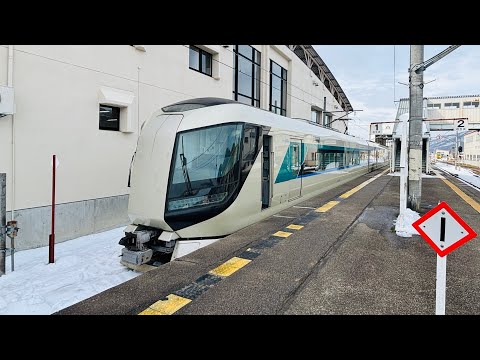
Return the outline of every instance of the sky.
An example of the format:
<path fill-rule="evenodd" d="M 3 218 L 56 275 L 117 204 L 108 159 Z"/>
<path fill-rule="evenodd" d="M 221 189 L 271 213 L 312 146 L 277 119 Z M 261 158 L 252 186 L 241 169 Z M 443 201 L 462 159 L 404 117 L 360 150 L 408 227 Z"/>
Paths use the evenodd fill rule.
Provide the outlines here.
<path fill-rule="evenodd" d="M 394 121 L 398 103 L 393 102 L 409 96 L 407 85 L 403 85 L 398 82 L 408 84 L 408 71 L 410 59 L 410 45 L 313 45 L 317 52 L 332 72 L 355 110 L 360 110 L 348 117 L 352 119 L 349 123 L 349 133 L 364 138 L 368 138 L 369 124 L 373 122 Z M 424 82 L 434 81 L 425 85 L 424 90 L 424 97 L 465 95 L 480 95 L 480 45 L 463 45 L 428 68 L 424 73 Z M 424 60 L 428 60 L 450 45 L 425 45 L 424 52 Z"/>

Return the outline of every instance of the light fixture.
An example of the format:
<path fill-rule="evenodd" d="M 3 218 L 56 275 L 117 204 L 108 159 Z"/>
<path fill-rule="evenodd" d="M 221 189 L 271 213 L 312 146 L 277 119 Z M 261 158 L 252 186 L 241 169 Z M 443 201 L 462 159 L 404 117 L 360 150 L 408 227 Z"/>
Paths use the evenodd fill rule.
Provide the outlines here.
<path fill-rule="evenodd" d="M 146 52 L 146 50 L 144 46 L 145 45 L 132 45 L 135 49 L 143 52 Z"/>

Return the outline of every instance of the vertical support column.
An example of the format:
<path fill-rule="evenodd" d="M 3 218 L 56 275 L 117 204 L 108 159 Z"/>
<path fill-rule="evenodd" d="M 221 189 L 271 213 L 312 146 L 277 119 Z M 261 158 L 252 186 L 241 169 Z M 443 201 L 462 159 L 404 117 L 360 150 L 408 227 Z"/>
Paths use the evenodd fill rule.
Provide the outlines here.
<path fill-rule="evenodd" d="M 426 174 L 429 174 L 431 170 L 430 169 L 430 164 L 431 160 L 430 153 L 430 139 L 429 137 L 426 141 Z"/>
<path fill-rule="evenodd" d="M 326 95 L 324 98 L 323 110 L 322 125 L 326 126 Z"/>
<path fill-rule="evenodd" d="M 5 265 L 6 253 L 6 173 L 0 173 L 0 277 L 6 273 Z"/>
<path fill-rule="evenodd" d="M 260 108 L 264 109 L 269 111 L 269 100 L 270 74 L 269 51 L 270 45 L 263 45 L 261 49 L 262 49 L 261 54 L 261 81 L 260 85 L 261 89 Z"/>
<path fill-rule="evenodd" d="M 409 127 L 409 145 L 408 158 L 409 162 L 408 175 L 408 207 L 415 211 L 420 211 L 421 195 L 422 154 L 423 107 L 423 69 L 414 70 L 416 65 L 422 64 L 424 60 L 424 45 L 411 45 L 410 62 L 410 84 Z"/>
<path fill-rule="evenodd" d="M 454 160 L 455 170 L 458 170 L 458 137 L 458 127 L 456 130 L 455 147 L 454 156 Z"/>

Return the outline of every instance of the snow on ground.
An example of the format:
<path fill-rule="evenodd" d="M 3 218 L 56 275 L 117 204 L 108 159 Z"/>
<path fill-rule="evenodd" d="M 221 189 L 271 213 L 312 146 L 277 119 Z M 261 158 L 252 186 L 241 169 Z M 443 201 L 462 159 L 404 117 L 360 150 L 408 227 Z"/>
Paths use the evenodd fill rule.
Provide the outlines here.
<path fill-rule="evenodd" d="M 438 168 L 443 169 L 453 174 L 457 174 L 459 178 L 471 183 L 475 185 L 476 186 L 480 187 L 480 177 L 475 175 L 475 173 L 469 169 L 458 167 L 458 170 L 455 170 L 455 166 L 453 165 L 442 162 L 437 161 L 434 165 Z"/>
<path fill-rule="evenodd" d="M 7 274 L 0 278 L 0 315 L 27 314 L 50 314 L 62 309 L 135 277 L 141 274 L 126 268 L 120 264 L 120 257 L 122 246 L 117 243 L 123 235 L 123 227 L 100 233 L 86 236 L 60 243 L 55 245 L 55 264 L 48 264 L 48 246 L 15 253 L 15 271 L 10 273 L 10 257 L 7 257 Z M 418 233 L 411 224 L 420 217 L 418 213 L 406 208 L 403 218 L 399 216 L 395 222 L 395 228 L 397 236 L 408 237 Z M 437 162 L 437 167 L 459 175 L 459 177 L 480 187 L 480 177 L 475 176 L 472 171 L 462 168 L 456 171 L 453 165 Z"/>
<path fill-rule="evenodd" d="M 417 235 L 419 234 L 415 228 L 411 224 L 421 217 L 417 212 L 416 212 L 408 208 L 403 211 L 404 212 L 403 216 L 399 215 L 397 219 L 394 221 L 395 225 L 395 230 L 397 235 L 403 237 L 412 237 L 413 234 Z"/>
<path fill-rule="evenodd" d="M 124 236 L 122 227 L 112 230 L 86 236 L 60 243 L 55 245 L 55 264 L 48 264 L 48 246 L 15 253 L 15 272 L 10 272 L 10 256 L 6 260 L 7 274 L 0 277 L 0 315 L 37 314 L 50 314 L 135 277 L 141 274 L 126 268 L 120 264 L 120 257 L 122 246 L 117 243 Z"/>

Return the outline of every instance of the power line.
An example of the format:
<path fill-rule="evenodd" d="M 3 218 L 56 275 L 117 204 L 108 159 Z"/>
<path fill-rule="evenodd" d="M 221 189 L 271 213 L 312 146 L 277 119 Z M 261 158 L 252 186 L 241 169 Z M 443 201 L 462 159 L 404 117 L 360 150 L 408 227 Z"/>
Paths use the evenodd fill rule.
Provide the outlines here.
<path fill-rule="evenodd" d="M 395 91 L 396 73 L 396 47 L 394 44 L 393 46 L 394 53 L 393 60 L 394 69 L 393 74 L 393 95 L 394 105 L 395 103 L 395 98 L 396 100 Z"/>
<path fill-rule="evenodd" d="M 289 84 L 294 87 L 320 101 L 323 101 L 323 99 L 319 98 L 308 92 L 302 88 L 292 83 L 294 82 L 288 82 L 287 80 L 287 84 Z M 268 74 L 272 74 L 270 70 L 264 68 L 259 65 L 259 67 L 260 69 Z M 226 50 L 230 52 L 234 55 L 236 55 L 237 54 L 233 51 L 227 48 L 225 48 Z M 328 92 L 328 89 L 327 90 Z M 333 94 L 332 95 L 333 97 Z"/>
<path fill-rule="evenodd" d="M 56 59 L 41 55 L 30 52 L 24 50 L 16 49 L 15 47 L 14 51 L 24 53 L 30 55 L 35 56 L 46 59 L 52 61 L 68 65 L 95 72 L 130 81 L 137 83 L 139 81 L 136 79 L 131 79 L 123 76 L 117 75 L 92 68 Z M 149 83 L 140 81 L 139 83 L 145 85 L 155 87 L 159 89 L 165 90 L 187 96 L 192 97 L 196 96 L 189 94 L 175 90 L 158 86 L 154 84 Z"/>
<path fill-rule="evenodd" d="M 85 66 L 67 62 L 57 59 L 23 50 L 17 49 L 17 48 L 13 51 L 24 53 L 29 55 L 38 57 L 59 63 L 95 72 L 106 75 L 125 80 L 160 89 L 191 97 L 195 97 L 195 95 L 190 94 L 168 88 L 163 87 L 150 83 L 114 74 Z M 320 101 L 324 101 L 323 100 L 304 90 L 293 84 L 285 80 L 289 84 L 294 87 L 299 89 L 304 93 Z M 311 102 L 306 101 L 287 92 L 286 90 L 286 95 L 292 98 L 303 102 L 312 106 Z M 235 68 L 216 59 L 211 59 L 231 69 L 235 72 Z M 257 80 L 262 84 L 269 85 L 274 89 L 281 91 L 281 89 L 277 88 L 270 84 L 260 79 Z M 260 69 L 271 75 L 271 72 L 259 66 Z M 333 107 L 337 104 L 328 101 L 328 104 Z M 251 78 L 252 76 L 239 70 L 239 72 L 248 76 Z M 232 50 L 226 49 L 233 54 L 235 54 Z M 190 48 L 186 45 L 181 45 L 187 48 Z M 324 111 L 328 112 L 325 108 Z M 6 47 L 3 44 L 2 47 Z"/>

